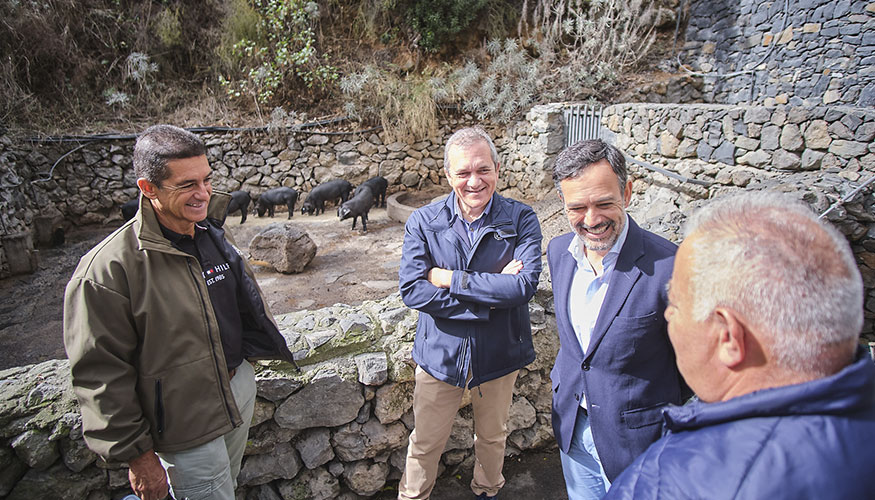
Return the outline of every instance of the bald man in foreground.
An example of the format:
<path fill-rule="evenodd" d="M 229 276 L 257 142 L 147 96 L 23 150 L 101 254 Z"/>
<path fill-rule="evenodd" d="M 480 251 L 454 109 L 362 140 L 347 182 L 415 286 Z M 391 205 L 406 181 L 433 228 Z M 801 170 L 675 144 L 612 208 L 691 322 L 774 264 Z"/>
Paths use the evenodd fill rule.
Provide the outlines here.
<path fill-rule="evenodd" d="M 873 498 L 870 471 L 875 458 L 875 364 L 857 343 L 863 320 L 863 283 L 848 243 L 838 231 L 820 220 L 805 206 L 781 196 L 764 193 L 749 193 L 715 201 L 691 218 L 685 240 L 677 252 L 665 316 L 680 371 L 699 399 L 665 411 L 667 434 L 654 444 L 618 477 L 605 499 L 830 499 Z"/>

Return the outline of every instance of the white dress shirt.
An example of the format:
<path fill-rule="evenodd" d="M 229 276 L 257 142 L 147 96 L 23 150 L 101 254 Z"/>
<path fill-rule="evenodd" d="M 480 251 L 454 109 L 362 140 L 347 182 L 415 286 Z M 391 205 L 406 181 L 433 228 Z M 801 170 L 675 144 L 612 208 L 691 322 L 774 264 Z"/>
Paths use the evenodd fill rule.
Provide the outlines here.
<path fill-rule="evenodd" d="M 587 352 L 593 328 L 597 320 L 609 287 L 610 279 L 620 252 L 627 236 L 629 224 L 628 214 L 626 220 L 622 230 L 617 240 L 602 260 L 603 269 L 601 275 L 597 275 L 585 255 L 583 243 L 578 235 L 572 239 L 568 249 L 577 264 L 571 283 L 568 306 L 569 318 L 585 357 Z M 586 408 L 586 399 L 585 394 L 581 399 L 581 406 Z"/>

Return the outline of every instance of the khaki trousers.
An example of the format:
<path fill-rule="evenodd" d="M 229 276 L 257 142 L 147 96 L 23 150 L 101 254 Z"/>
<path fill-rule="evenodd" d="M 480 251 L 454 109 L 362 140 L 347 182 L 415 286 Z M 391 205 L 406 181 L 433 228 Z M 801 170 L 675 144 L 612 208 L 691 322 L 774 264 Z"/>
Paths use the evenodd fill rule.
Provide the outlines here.
<path fill-rule="evenodd" d="M 231 389 L 243 421 L 241 425 L 226 434 L 206 443 L 187 450 L 157 454 L 167 472 L 170 484 L 170 492 L 173 498 L 191 500 L 235 500 L 236 479 L 240 471 L 243 455 L 248 437 L 248 431 L 253 417 L 256 395 L 255 373 L 252 366 L 245 359 L 231 380 Z"/>
<path fill-rule="evenodd" d="M 435 484 L 439 460 L 451 433 L 454 418 L 459 408 L 465 389 L 441 382 L 417 366 L 415 375 L 414 406 L 415 427 L 410 436 L 405 469 L 399 484 L 399 499 L 428 499 Z M 493 497 L 505 483 L 502 471 L 507 433 L 507 421 L 515 383 L 519 370 L 499 378 L 482 384 L 470 391 L 474 416 L 475 438 L 474 442 L 475 462 L 471 488 L 475 495 L 483 493 Z"/>

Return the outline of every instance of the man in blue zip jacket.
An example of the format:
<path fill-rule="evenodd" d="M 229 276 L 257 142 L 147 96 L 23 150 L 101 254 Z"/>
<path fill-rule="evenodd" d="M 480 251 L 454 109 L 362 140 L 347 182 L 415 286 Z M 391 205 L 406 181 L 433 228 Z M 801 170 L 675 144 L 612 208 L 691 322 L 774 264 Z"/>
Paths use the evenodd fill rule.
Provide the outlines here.
<path fill-rule="evenodd" d="M 654 444 L 619 476 L 606 496 L 610 499 L 854 499 L 873 498 L 871 467 L 875 457 L 875 365 L 857 341 L 863 322 L 863 282 L 849 246 L 843 235 L 816 217 L 806 206 L 778 194 L 748 193 L 712 202 L 689 222 L 686 238 L 677 252 L 665 316 L 679 369 L 700 399 L 681 407 L 671 407 L 665 411 L 667 434 Z"/>
<path fill-rule="evenodd" d="M 535 214 L 529 206 L 495 194 L 499 168 L 498 154 L 487 132 L 476 127 L 457 130 L 445 145 L 444 170 L 453 191 L 447 198 L 416 210 L 407 221 L 399 277 L 401 297 L 407 306 L 420 311 L 412 357 L 417 364 L 414 395 L 415 428 L 410 436 L 405 469 L 399 485 L 399 499 L 428 499 L 435 482 L 439 461 L 466 388 L 471 389 L 475 429 L 475 466 L 471 487 L 477 498 L 493 498 L 505 482 L 502 474 L 508 414 L 518 370 L 535 360 L 528 308 L 528 303 L 535 293 L 541 269 L 541 229 Z"/>

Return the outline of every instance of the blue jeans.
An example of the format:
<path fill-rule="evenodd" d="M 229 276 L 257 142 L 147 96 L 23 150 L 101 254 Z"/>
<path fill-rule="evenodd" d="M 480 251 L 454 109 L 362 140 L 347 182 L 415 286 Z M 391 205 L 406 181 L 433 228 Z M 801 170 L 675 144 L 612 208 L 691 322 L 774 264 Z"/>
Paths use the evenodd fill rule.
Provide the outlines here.
<path fill-rule="evenodd" d="M 569 500 L 597 500 L 605 496 L 610 486 L 610 482 L 606 476 L 596 449 L 592 436 L 589 418 L 583 408 L 579 408 L 577 414 L 573 435 L 568 453 L 560 451 L 561 461 Z"/>

